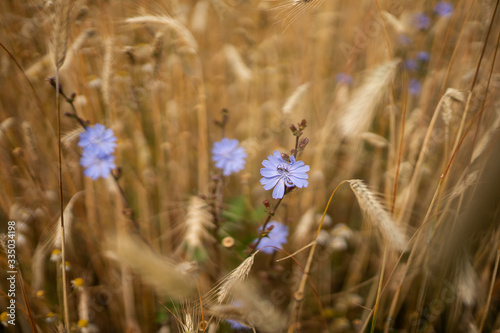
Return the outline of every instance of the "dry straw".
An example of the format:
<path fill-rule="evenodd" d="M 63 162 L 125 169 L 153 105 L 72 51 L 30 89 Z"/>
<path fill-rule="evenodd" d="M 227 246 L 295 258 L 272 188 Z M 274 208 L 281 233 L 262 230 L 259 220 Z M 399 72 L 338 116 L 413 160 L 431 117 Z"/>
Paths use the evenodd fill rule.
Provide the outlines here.
<path fill-rule="evenodd" d="M 363 212 L 368 218 L 368 219 L 380 232 L 382 236 L 386 241 L 387 245 L 400 251 L 404 251 L 408 242 L 407 237 L 399 225 L 398 226 L 387 211 L 380 202 L 374 193 L 368 189 L 368 187 L 360 180 L 350 180 L 349 183 L 352 190 L 356 197 Z"/>

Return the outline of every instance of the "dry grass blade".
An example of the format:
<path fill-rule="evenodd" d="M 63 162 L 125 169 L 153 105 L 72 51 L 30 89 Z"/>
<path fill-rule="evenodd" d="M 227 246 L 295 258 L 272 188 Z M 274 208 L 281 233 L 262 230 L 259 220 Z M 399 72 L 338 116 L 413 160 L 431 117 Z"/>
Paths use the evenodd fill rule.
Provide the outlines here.
<path fill-rule="evenodd" d="M 350 180 L 349 183 L 352 190 L 358 200 L 358 202 L 363 212 L 373 224 L 380 232 L 383 238 L 387 241 L 387 245 L 400 251 L 404 251 L 408 242 L 408 238 L 403 231 L 400 226 L 398 226 L 387 211 L 382 205 L 374 193 L 368 189 L 368 187 L 360 180 Z"/>

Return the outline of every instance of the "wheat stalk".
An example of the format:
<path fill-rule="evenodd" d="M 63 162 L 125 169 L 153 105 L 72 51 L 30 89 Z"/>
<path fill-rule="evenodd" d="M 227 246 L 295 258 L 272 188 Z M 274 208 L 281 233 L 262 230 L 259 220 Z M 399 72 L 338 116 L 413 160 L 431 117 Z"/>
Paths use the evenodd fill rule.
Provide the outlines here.
<path fill-rule="evenodd" d="M 191 33 L 182 23 L 177 20 L 173 18 L 168 16 L 163 16 L 146 15 L 142 16 L 139 16 L 126 19 L 125 22 L 131 24 L 160 24 L 165 26 L 173 31 L 196 53 L 198 49 L 198 45 L 195 39 Z"/>
<path fill-rule="evenodd" d="M 142 276 L 148 283 L 156 288 L 161 293 L 175 299 L 184 299 L 193 295 L 196 288 L 195 279 L 193 275 L 185 270 L 181 270 L 175 262 L 155 252 L 147 245 L 138 239 L 127 237 L 122 237 L 118 239 L 109 238 L 107 246 L 110 250 L 107 256 L 114 259 L 122 265 L 128 266 Z"/>
<path fill-rule="evenodd" d="M 234 291 L 240 284 L 246 280 L 254 262 L 254 258 L 257 252 L 255 252 L 247 258 L 236 268 L 224 277 L 218 282 L 216 286 L 209 291 L 206 296 L 208 304 L 215 302 L 217 304 L 222 304 L 226 301 L 231 300 L 231 296 Z"/>
<path fill-rule="evenodd" d="M 399 58 L 390 62 L 380 65 L 368 74 L 363 84 L 354 91 L 350 101 L 346 107 L 343 115 L 340 120 L 340 130 L 343 136 L 350 138 L 355 138 L 368 130 L 375 114 L 376 107 L 387 93 L 390 84 L 393 79 L 396 72 L 396 68 L 399 63 Z"/>
<path fill-rule="evenodd" d="M 52 33 L 52 38 L 51 42 L 52 50 L 52 54 L 53 62 L 58 70 L 64 63 L 68 49 L 68 45 L 70 22 L 70 17 L 71 1 L 67 0 L 55 0 L 54 3 L 53 26 Z"/>
<path fill-rule="evenodd" d="M 63 303 L 65 323 L 65 328 L 68 333 L 70 327 L 69 316 L 67 282 L 65 264 L 66 252 L 65 248 L 64 211 L 62 173 L 62 158 L 61 135 L 61 128 L 59 96 L 59 89 L 60 83 L 59 70 L 64 63 L 66 56 L 68 46 L 69 30 L 69 16 L 71 5 L 71 1 L 67 0 L 60 0 L 55 2 L 55 8 L 53 25 L 52 44 L 53 59 L 56 69 L 56 85 L 55 94 L 56 100 L 58 155 L 58 169 L 59 189 L 60 227 L 62 259 L 62 263 L 61 267 L 62 271 L 63 299 Z"/>
<path fill-rule="evenodd" d="M 373 224 L 380 232 L 383 237 L 387 242 L 388 245 L 400 251 L 404 251 L 408 242 L 407 237 L 401 228 L 395 222 L 387 211 L 382 205 L 373 192 L 369 190 L 362 180 L 349 180 L 350 187 L 358 200 L 358 202 L 363 212 Z"/>
<path fill-rule="evenodd" d="M 185 224 L 185 231 L 182 243 L 186 250 L 189 257 L 193 258 L 195 255 L 195 251 L 200 250 L 204 250 L 204 244 L 213 242 L 214 239 L 210 231 L 211 229 L 215 228 L 212 215 L 209 211 L 209 207 L 205 201 L 199 197 L 194 196 L 190 199 L 184 226 Z"/>
<path fill-rule="evenodd" d="M 251 81 L 252 77 L 252 72 L 244 62 L 239 52 L 234 46 L 230 44 L 226 44 L 223 49 L 224 54 L 231 69 L 234 74 L 239 81 L 245 83 Z"/>
<path fill-rule="evenodd" d="M 283 114 L 288 115 L 292 113 L 297 107 L 300 102 L 303 98 L 308 90 L 309 90 L 310 84 L 308 82 L 301 85 L 295 89 L 295 90 L 286 101 L 282 108 L 282 110 Z"/>

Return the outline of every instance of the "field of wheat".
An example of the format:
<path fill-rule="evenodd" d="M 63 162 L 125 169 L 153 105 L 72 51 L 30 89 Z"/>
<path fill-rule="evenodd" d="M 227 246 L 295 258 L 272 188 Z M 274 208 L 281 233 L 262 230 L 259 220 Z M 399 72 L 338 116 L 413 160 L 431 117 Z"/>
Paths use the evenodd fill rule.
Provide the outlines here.
<path fill-rule="evenodd" d="M 21 1 L 1 0 L 0 13 L 0 332 L 373 332 L 500 332 L 500 99 L 500 66 L 497 58 L 500 36 L 498 0 L 415 1 L 395 0 L 31 0 Z"/>

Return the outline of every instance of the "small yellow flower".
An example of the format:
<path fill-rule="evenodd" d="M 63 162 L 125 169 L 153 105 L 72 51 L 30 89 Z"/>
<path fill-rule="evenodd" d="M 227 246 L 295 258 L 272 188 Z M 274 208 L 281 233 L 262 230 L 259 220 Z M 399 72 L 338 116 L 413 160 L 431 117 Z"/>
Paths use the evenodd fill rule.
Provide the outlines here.
<path fill-rule="evenodd" d="M 8 315 L 7 312 L 2 312 L 0 315 L 0 322 L 3 324 L 1 325 L 7 326 Z"/>
<path fill-rule="evenodd" d="M 82 319 L 81 318 L 78 322 L 78 327 L 81 328 L 86 328 L 88 325 L 88 320 Z"/>
<path fill-rule="evenodd" d="M 71 281 L 71 284 L 75 289 L 79 289 L 83 287 L 84 285 L 84 280 L 81 278 L 77 278 Z"/>
<path fill-rule="evenodd" d="M 60 260 L 61 258 L 61 250 L 57 248 L 51 252 L 50 260 L 54 262 L 56 262 Z"/>
<path fill-rule="evenodd" d="M 57 318 L 55 314 L 52 312 L 50 312 L 46 314 L 45 320 L 47 323 L 51 323 L 55 322 Z"/>
<path fill-rule="evenodd" d="M 66 271 L 70 271 L 71 269 L 71 263 L 68 261 L 66 261 L 65 264 L 65 269 Z"/>
<path fill-rule="evenodd" d="M 44 298 L 45 296 L 45 291 L 43 290 L 38 290 L 36 293 L 36 297 L 40 298 Z"/>

